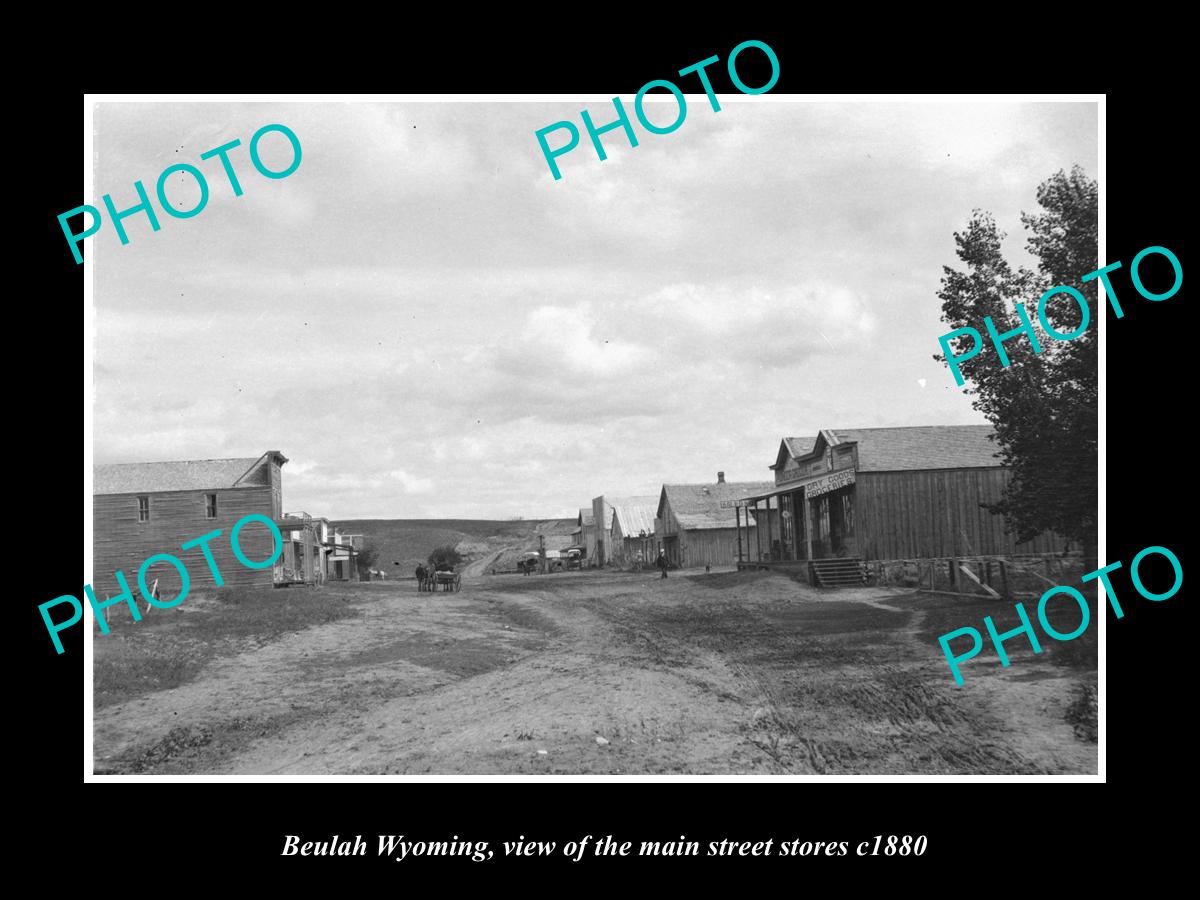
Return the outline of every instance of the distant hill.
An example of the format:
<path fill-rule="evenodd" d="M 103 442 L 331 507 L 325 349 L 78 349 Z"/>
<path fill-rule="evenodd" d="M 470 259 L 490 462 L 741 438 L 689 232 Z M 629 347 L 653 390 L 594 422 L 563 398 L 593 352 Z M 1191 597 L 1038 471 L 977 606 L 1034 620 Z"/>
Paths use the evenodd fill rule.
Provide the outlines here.
<path fill-rule="evenodd" d="M 538 535 L 548 536 L 547 547 L 566 542 L 565 538 L 576 526 L 576 519 L 531 520 L 409 519 L 391 520 L 369 519 L 339 521 L 332 523 L 343 532 L 361 534 L 380 549 L 377 566 L 388 571 L 390 577 L 395 570 L 410 576 L 418 563 L 425 561 L 435 546 L 454 545 L 470 564 L 468 571 L 473 575 L 494 565 L 498 571 L 515 567 L 515 559 L 521 552 L 538 549 Z"/>

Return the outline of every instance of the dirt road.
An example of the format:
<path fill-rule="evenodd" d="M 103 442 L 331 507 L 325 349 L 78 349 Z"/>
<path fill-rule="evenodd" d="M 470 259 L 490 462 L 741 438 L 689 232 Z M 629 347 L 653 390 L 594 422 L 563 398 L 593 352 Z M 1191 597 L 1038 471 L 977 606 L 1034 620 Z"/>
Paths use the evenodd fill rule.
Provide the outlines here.
<path fill-rule="evenodd" d="M 1095 773 L 1098 747 L 1078 720 L 1094 717 L 1095 659 L 1012 651 L 1013 666 L 1002 670 L 993 655 L 966 665 L 966 686 L 955 689 L 935 636 L 995 612 L 957 598 L 925 597 L 874 589 L 821 593 L 774 573 L 698 574 L 659 581 L 657 576 L 572 573 L 526 578 L 508 576 L 465 578 L 461 593 L 418 593 L 410 583 L 354 585 L 351 604 L 362 614 L 316 626 L 210 661 L 193 681 L 96 710 L 94 735 L 97 773 L 362 774 L 665 773 Z"/>

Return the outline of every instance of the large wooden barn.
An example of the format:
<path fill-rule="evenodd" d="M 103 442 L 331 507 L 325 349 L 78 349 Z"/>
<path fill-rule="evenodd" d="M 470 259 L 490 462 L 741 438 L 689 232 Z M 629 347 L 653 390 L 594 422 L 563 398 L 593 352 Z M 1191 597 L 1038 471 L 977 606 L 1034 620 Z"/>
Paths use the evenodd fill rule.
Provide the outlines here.
<path fill-rule="evenodd" d="M 869 561 L 1047 553 L 1062 549 L 1062 539 L 1050 533 L 1019 545 L 1005 531 L 1005 521 L 979 505 L 999 501 L 1011 472 L 999 462 L 990 426 L 921 426 L 911 427 L 823 430 L 815 437 L 782 439 L 774 464 L 775 484 L 765 490 L 746 492 L 736 514 L 747 552 L 742 561 L 751 564 L 806 564 L 811 578 L 821 578 L 822 560 Z M 747 522 L 757 523 L 757 529 L 746 530 Z"/>
<path fill-rule="evenodd" d="M 673 566 L 684 567 L 733 565 L 739 560 L 739 543 L 757 539 L 753 518 L 738 528 L 742 517 L 737 512 L 738 499 L 770 491 L 771 485 L 765 482 L 728 483 L 723 472 L 719 472 L 717 482 L 708 484 L 662 485 L 654 528 L 656 538 Z"/>
<path fill-rule="evenodd" d="M 121 464 L 95 466 L 93 484 L 93 588 L 98 598 L 119 593 L 114 571 L 121 569 L 136 596 L 138 570 L 145 559 L 160 552 L 175 555 L 185 563 L 193 588 L 215 584 L 200 547 L 181 551 L 181 545 L 220 528 L 221 536 L 207 543 L 226 585 L 272 585 L 282 574 L 282 561 L 267 569 L 253 570 L 239 563 L 231 549 L 229 537 L 232 527 L 246 514 L 257 513 L 279 523 L 282 510 L 281 467 L 288 459 L 273 449 L 256 458 L 221 459 Z M 239 545 L 249 560 L 267 560 L 274 551 L 274 537 L 263 523 L 248 523 L 239 534 Z M 165 597 L 176 595 L 180 576 L 168 562 L 154 566 L 147 579 L 161 578 Z"/>

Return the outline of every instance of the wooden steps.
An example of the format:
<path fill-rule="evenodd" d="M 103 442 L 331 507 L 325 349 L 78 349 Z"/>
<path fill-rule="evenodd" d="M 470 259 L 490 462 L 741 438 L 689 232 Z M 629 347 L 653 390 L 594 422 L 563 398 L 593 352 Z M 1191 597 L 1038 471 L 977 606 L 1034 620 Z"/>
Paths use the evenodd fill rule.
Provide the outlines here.
<path fill-rule="evenodd" d="M 866 568 L 861 559 L 853 557 L 841 557 L 813 560 L 811 564 L 815 586 L 824 587 L 838 587 L 861 586 L 866 583 Z"/>

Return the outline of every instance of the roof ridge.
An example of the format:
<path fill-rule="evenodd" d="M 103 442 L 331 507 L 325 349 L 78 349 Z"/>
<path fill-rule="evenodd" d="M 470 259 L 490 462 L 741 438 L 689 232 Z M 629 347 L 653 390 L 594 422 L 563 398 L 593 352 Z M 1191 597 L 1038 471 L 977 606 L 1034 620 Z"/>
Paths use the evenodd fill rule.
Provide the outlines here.
<path fill-rule="evenodd" d="M 181 463 L 212 462 L 227 462 L 247 460 L 259 460 L 263 454 L 252 457 L 221 457 L 178 460 L 158 460 L 111 463 L 94 463 L 94 467 L 105 466 L 109 467 L 116 466 L 138 466 Z"/>
<path fill-rule="evenodd" d="M 924 425 L 886 426 L 856 427 L 826 429 L 834 432 L 845 431 L 867 431 L 890 430 L 908 430 L 938 428 L 987 428 L 991 429 L 995 427 L 988 423 L 981 424 L 946 424 Z"/>

